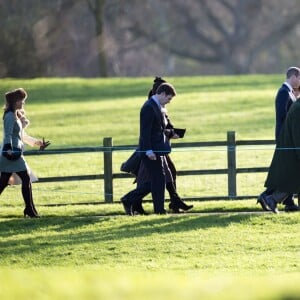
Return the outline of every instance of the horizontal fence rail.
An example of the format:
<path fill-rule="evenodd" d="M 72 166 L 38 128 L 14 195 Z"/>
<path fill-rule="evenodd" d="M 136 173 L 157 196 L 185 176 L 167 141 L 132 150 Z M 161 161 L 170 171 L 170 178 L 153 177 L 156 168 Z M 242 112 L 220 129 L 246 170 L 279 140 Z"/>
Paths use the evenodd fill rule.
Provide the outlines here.
<path fill-rule="evenodd" d="M 236 141 L 234 131 L 227 131 L 227 141 L 196 142 L 186 143 L 177 143 L 171 146 L 174 149 L 179 148 L 183 149 L 188 148 L 218 147 L 222 146 L 227 148 L 227 168 L 219 169 L 186 170 L 177 172 L 178 176 L 214 175 L 227 175 L 227 184 L 228 194 L 223 196 L 212 196 L 189 198 L 184 198 L 190 200 L 221 200 L 225 199 L 236 200 L 254 198 L 258 196 L 256 195 L 238 196 L 236 178 L 238 173 L 254 173 L 267 172 L 269 167 L 236 168 L 236 150 L 238 146 L 276 145 L 274 140 L 258 140 Z M 25 156 L 38 155 L 49 155 L 60 154 L 65 155 L 73 153 L 85 153 L 98 152 L 103 153 L 104 170 L 103 174 L 48 177 L 40 178 L 37 183 L 70 181 L 87 180 L 104 180 L 104 198 L 105 202 L 109 203 L 113 202 L 113 183 L 114 179 L 127 178 L 132 178 L 133 175 L 125 173 L 113 173 L 113 152 L 128 150 L 134 151 L 136 149 L 136 145 L 113 146 L 113 140 L 110 136 L 103 139 L 103 146 L 99 147 L 77 147 L 58 149 L 50 149 L 42 151 L 36 150 L 31 150 L 23 152 Z"/>

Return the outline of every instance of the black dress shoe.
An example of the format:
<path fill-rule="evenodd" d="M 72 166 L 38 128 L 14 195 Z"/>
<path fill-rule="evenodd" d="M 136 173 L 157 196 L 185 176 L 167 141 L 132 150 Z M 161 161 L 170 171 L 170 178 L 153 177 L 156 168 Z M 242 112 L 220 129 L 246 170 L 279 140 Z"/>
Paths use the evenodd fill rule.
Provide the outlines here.
<path fill-rule="evenodd" d="M 126 215 L 132 216 L 133 215 L 132 208 L 131 204 L 129 203 L 128 198 L 127 200 L 124 196 L 123 198 L 122 196 L 121 201 L 122 202 Z"/>
<path fill-rule="evenodd" d="M 148 214 L 144 209 L 141 203 L 134 205 L 132 205 L 132 211 L 133 215 L 148 215 Z"/>
<path fill-rule="evenodd" d="M 268 195 L 265 199 L 265 202 L 267 206 L 271 209 L 271 211 L 277 214 L 278 213 L 279 213 L 278 209 L 277 208 L 277 203 L 273 198 L 271 194 L 269 197 Z"/>
<path fill-rule="evenodd" d="M 257 204 L 260 204 L 263 210 L 266 211 L 271 211 L 271 209 L 267 206 L 265 198 L 266 198 L 266 195 L 267 194 L 263 193 L 259 195 L 257 199 Z"/>
<path fill-rule="evenodd" d="M 294 205 L 285 205 L 285 209 L 284 207 L 285 212 L 294 212 L 299 211 L 299 207 L 297 205 L 293 204 Z"/>
<path fill-rule="evenodd" d="M 155 214 L 162 215 L 166 215 L 167 213 L 167 211 L 166 210 L 163 210 L 159 211 L 155 211 Z"/>

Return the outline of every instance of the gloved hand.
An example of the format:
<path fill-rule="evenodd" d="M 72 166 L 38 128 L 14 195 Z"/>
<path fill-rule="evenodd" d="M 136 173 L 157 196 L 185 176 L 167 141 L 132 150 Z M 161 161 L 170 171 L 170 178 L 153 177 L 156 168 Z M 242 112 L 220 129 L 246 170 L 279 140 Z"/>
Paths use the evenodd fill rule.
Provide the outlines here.
<path fill-rule="evenodd" d="M 42 151 L 51 144 L 50 141 L 45 141 L 44 136 L 43 138 L 42 144 L 39 149 L 40 150 Z"/>

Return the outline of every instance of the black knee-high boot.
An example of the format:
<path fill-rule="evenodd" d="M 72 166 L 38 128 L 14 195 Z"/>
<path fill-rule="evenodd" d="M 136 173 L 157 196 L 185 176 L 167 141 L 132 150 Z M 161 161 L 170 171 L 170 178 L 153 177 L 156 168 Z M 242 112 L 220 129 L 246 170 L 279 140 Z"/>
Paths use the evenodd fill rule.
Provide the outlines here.
<path fill-rule="evenodd" d="M 2 194 L 3 190 L 7 187 L 9 179 L 12 173 L 1 172 L 0 183 L 0 195 Z"/>
<path fill-rule="evenodd" d="M 20 177 L 22 181 L 22 193 L 25 204 L 24 215 L 24 217 L 29 216 L 27 217 L 33 218 L 37 218 L 39 217 L 38 212 L 37 212 L 33 202 L 32 192 L 32 188 L 29 175 L 28 175 L 27 171 L 23 171 L 21 172 L 17 172 L 17 173 Z"/>
<path fill-rule="evenodd" d="M 167 182 L 166 185 L 166 189 L 168 190 L 170 197 L 170 202 L 169 208 L 173 210 L 174 212 L 178 213 L 179 211 L 179 209 L 185 210 L 186 211 L 194 207 L 192 206 L 194 205 L 188 205 L 183 202 L 177 193 L 177 192 L 173 183 L 174 182 Z"/>

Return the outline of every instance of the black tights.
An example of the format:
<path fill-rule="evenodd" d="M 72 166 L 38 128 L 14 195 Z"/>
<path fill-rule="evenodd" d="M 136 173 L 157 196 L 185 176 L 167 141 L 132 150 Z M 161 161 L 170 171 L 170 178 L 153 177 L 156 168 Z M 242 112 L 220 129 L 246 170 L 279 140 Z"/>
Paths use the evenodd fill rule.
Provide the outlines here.
<path fill-rule="evenodd" d="M 29 174 L 28 174 L 27 170 L 23 170 L 25 171 L 16 172 L 17 176 L 18 175 L 22 181 L 22 193 L 24 201 L 26 206 L 34 206 L 33 203 L 32 192 L 32 188 Z M 7 187 L 9 179 L 12 174 L 13 173 L 1 172 L 0 183 L 0 195 L 2 194 L 3 190 Z"/>

